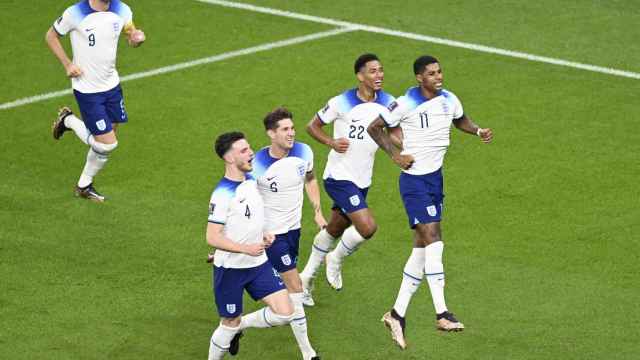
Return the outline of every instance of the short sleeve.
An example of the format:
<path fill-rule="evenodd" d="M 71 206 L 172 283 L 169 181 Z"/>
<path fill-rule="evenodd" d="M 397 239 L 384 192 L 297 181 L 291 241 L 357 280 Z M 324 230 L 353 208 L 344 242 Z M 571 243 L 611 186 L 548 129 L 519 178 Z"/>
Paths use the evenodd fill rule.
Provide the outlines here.
<path fill-rule="evenodd" d="M 339 115 L 339 111 L 338 107 L 337 98 L 333 97 L 335 98 L 330 99 L 326 106 L 316 113 L 318 117 L 323 123 L 327 124 L 331 123 L 337 119 Z"/>
<path fill-rule="evenodd" d="M 117 10 L 118 15 L 122 18 L 124 26 L 126 27 L 133 23 L 133 14 L 129 6 L 121 2 L 120 1 L 120 5 Z"/>
<path fill-rule="evenodd" d="M 305 145 L 305 154 L 304 158 L 307 167 L 306 172 L 311 172 L 313 169 L 314 156 L 312 151 L 310 147 L 307 145 Z"/>
<path fill-rule="evenodd" d="M 380 115 L 389 127 L 395 127 L 399 126 L 401 121 L 409 111 L 409 107 L 406 104 L 401 97 L 396 100 L 389 105 L 385 111 L 381 112 Z"/>
<path fill-rule="evenodd" d="M 57 35 L 63 36 L 75 28 L 77 24 L 75 18 L 73 8 L 69 8 L 64 11 L 63 15 L 58 18 L 53 24 L 53 29 L 59 34 Z"/>
<path fill-rule="evenodd" d="M 453 119 L 459 119 L 463 117 L 464 113 L 462 104 L 456 96 L 452 96 L 453 110 Z"/>
<path fill-rule="evenodd" d="M 221 224 L 225 224 L 227 219 L 230 206 L 231 198 L 229 194 L 223 193 L 225 192 L 214 191 L 211 197 L 209 207 L 208 222 L 212 223 Z"/>

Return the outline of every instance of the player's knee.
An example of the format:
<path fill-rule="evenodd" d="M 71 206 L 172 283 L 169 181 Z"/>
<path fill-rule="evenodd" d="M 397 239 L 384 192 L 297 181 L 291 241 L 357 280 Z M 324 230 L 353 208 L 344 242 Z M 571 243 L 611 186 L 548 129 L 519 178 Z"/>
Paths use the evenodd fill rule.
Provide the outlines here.
<path fill-rule="evenodd" d="M 289 324 L 293 319 L 294 317 L 294 311 L 292 307 L 288 312 L 282 313 L 278 313 L 274 312 L 271 321 L 272 325 L 277 326 Z"/>
<path fill-rule="evenodd" d="M 221 324 L 227 327 L 234 328 L 235 328 L 239 326 L 241 322 L 241 318 L 239 315 L 238 317 L 232 318 L 224 318 L 221 320 Z"/>
<path fill-rule="evenodd" d="M 109 144 L 102 143 L 97 141 L 93 141 L 92 143 L 91 141 L 91 148 L 96 152 L 100 154 L 107 155 L 114 151 L 117 147 L 118 146 L 118 142 L 117 141 L 113 143 Z"/>
<path fill-rule="evenodd" d="M 377 224 L 372 220 L 367 222 L 358 228 L 357 229 L 360 234 L 363 238 L 368 240 L 369 239 L 374 235 L 377 230 Z"/>

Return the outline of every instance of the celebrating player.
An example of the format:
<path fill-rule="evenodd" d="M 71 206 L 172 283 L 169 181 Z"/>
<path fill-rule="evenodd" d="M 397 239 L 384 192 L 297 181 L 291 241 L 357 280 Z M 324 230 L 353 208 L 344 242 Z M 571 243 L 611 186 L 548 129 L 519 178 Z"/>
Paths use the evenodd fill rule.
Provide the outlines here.
<path fill-rule="evenodd" d="M 49 47 L 65 68 L 66 74 L 71 80 L 75 96 L 82 115 L 82 121 L 67 107 L 61 108 L 52 128 L 53 137 L 57 140 L 69 129 L 73 130 L 80 140 L 89 146 L 86 163 L 75 189 L 78 196 L 102 203 L 106 199 L 93 187 L 93 179 L 107 162 L 109 154 L 115 150 L 118 144 L 115 131 L 118 123 L 127 122 L 128 118 L 125 109 L 118 73 L 115 67 L 117 47 L 120 33 L 124 30 L 130 46 L 137 47 L 145 41 L 145 34 L 136 28 L 132 20 L 132 12 L 126 4 L 118 0 L 84 0 L 66 9 L 61 17 L 56 20 L 45 36 Z M 73 54 L 73 61 L 69 59 L 58 38 L 69 33 Z"/>
<path fill-rule="evenodd" d="M 327 105 L 315 115 L 307 127 L 309 134 L 319 142 L 331 148 L 323 177 L 326 191 L 333 200 L 332 215 L 326 228 L 321 230 L 315 237 L 310 257 L 301 275 L 306 295 L 305 304 L 310 306 L 314 303 L 310 293 L 315 275 L 326 255 L 326 276 L 329 283 L 336 291 L 342 289 L 342 265 L 345 257 L 351 254 L 366 240 L 373 236 L 377 228 L 374 218 L 366 202 L 366 198 L 371 179 L 375 153 L 378 147 L 366 131 L 368 125 L 379 116 L 395 98 L 381 90 L 384 74 L 382 64 L 375 54 L 363 54 L 355 61 L 354 71 L 359 82 L 358 86 L 330 99 Z M 332 138 L 323 130 L 323 126 L 334 122 L 334 133 Z M 338 245 L 330 252 L 334 240 L 341 237 Z"/>
<path fill-rule="evenodd" d="M 315 222 L 321 228 L 327 225 L 321 211 L 319 186 L 313 172 L 313 153 L 308 145 L 295 141 L 295 129 L 292 115 L 286 108 L 278 108 L 266 115 L 264 122 L 265 129 L 272 143 L 256 153 L 251 174 L 257 181 L 259 191 L 263 198 L 265 210 L 265 230 L 275 235 L 274 243 L 265 251 L 272 265 L 279 273 L 286 286 L 294 306 L 294 317 L 290 324 L 304 359 L 319 359 L 308 338 L 306 319 L 303 303 L 303 289 L 297 267 L 304 187 L 315 211 Z"/>
<path fill-rule="evenodd" d="M 479 128 L 463 111 L 462 104 L 452 92 L 443 89 L 443 75 L 439 62 L 432 56 L 421 56 L 414 63 L 414 72 L 419 85 L 410 89 L 389 106 L 389 113 L 384 113 L 368 127 L 369 134 L 402 170 L 399 181 L 399 186 L 410 226 L 414 231 L 414 248 L 404 268 L 402 283 L 395 303 L 391 311 L 384 314 L 382 321 L 390 329 L 392 337 L 402 349 L 407 348 L 404 334 L 406 310 L 413 295 L 425 275 L 431 294 L 436 313 L 436 325 L 438 329 L 448 331 L 460 331 L 465 328 L 446 307 L 444 295 L 444 270 L 442 261 L 443 247 L 440 225 L 443 208 L 443 184 L 442 167 L 445 154 L 450 143 L 450 129 L 452 123 L 463 132 L 479 136 L 484 143 L 490 142 L 493 136 L 491 129 Z M 391 136 L 384 129 L 398 127 L 402 129 L 402 151 L 397 149 Z"/>
<path fill-rule="evenodd" d="M 221 321 L 211 337 L 209 352 L 209 360 L 222 359 L 227 352 L 233 355 L 237 353 L 242 330 L 251 327 L 262 328 L 288 324 L 292 319 L 294 312 L 289 296 L 275 269 L 270 264 L 264 251 L 272 243 L 274 236 L 263 232 L 264 224 L 264 204 L 257 188 L 256 181 L 248 174 L 252 169 L 253 151 L 242 133 L 232 132 L 220 135 L 215 141 L 215 152 L 225 163 L 225 176 L 217 185 L 211 197 L 206 237 L 209 245 L 216 248 L 214 259 L 213 284 L 216 304 Z M 245 288 L 253 299 L 263 301 L 268 306 L 242 317 L 243 303 L 243 292 Z"/>

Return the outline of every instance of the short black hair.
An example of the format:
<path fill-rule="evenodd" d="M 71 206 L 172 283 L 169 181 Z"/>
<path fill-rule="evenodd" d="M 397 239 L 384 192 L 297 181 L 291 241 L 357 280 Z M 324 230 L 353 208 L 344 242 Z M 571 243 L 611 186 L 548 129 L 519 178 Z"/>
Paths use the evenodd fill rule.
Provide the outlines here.
<path fill-rule="evenodd" d="M 265 117 L 263 121 L 266 130 L 274 130 L 278 128 L 278 123 L 279 121 L 287 118 L 293 120 L 293 116 L 291 112 L 287 109 L 285 107 L 281 106 L 268 113 Z"/>
<path fill-rule="evenodd" d="M 379 61 L 379 59 L 375 54 L 369 53 L 367 53 L 362 55 L 357 58 L 354 64 L 354 73 L 358 73 L 366 64 L 367 63 L 371 61 Z"/>
<path fill-rule="evenodd" d="M 418 57 L 415 61 L 413 65 L 414 73 L 416 75 L 420 74 L 424 71 L 425 67 L 433 63 L 439 63 L 439 62 L 435 57 L 428 55 L 425 55 Z"/>
<path fill-rule="evenodd" d="M 216 154 L 222 159 L 236 141 L 243 139 L 245 139 L 245 135 L 242 132 L 234 131 L 233 132 L 229 132 L 222 134 L 218 136 L 215 142 L 215 146 L 214 146 Z"/>

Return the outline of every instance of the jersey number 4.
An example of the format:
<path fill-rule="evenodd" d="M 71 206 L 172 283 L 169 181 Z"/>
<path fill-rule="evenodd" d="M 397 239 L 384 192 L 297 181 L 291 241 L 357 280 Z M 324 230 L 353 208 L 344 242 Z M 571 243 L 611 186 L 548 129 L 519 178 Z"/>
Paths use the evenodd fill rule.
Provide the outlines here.
<path fill-rule="evenodd" d="M 251 215 L 250 209 L 248 203 L 246 206 L 245 212 L 245 216 L 249 219 L 250 219 Z"/>
<path fill-rule="evenodd" d="M 360 139 L 360 140 L 364 139 L 364 138 L 363 134 L 365 130 L 364 126 L 360 126 L 350 125 L 349 138 L 356 139 Z"/>

